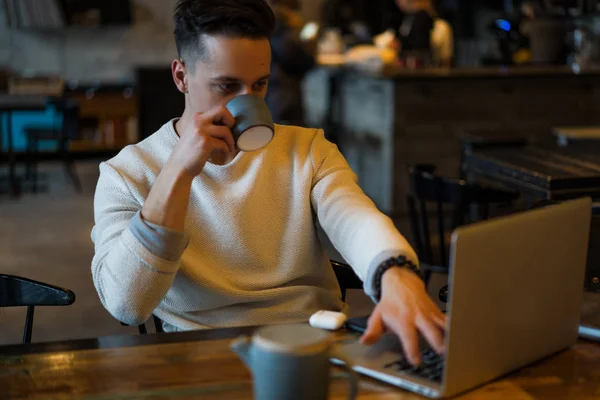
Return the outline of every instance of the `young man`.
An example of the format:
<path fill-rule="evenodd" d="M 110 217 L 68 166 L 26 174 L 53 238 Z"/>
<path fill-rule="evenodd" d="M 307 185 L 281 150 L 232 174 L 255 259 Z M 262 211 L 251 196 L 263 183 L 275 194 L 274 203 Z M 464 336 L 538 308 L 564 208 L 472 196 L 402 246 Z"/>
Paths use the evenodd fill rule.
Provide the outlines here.
<path fill-rule="evenodd" d="M 250 93 L 265 97 L 270 72 L 271 54 L 269 39 L 275 24 L 273 13 L 263 0 L 180 0 L 175 13 L 175 38 L 180 58 L 172 63 L 173 78 L 179 90 L 185 94 L 186 108 L 181 118 L 166 123 L 160 130 L 141 143 L 124 149 L 118 156 L 102 165 L 95 200 L 95 226 L 91 235 L 97 249 L 92 264 L 93 280 L 103 305 L 114 317 L 128 324 L 141 324 L 154 313 L 163 320 L 167 331 L 282 322 L 303 321 L 319 309 L 344 310 L 337 282 L 315 230 L 316 217 L 334 244 L 365 282 L 365 291 L 379 301 L 363 341 L 374 342 L 386 328 L 399 334 L 411 360 L 419 363 L 418 330 L 442 353 L 445 318 L 428 297 L 421 279 L 407 267 L 381 263 L 400 254 L 417 264 L 415 253 L 387 217 L 380 213 L 358 187 L 356 178 L 335 146 L 324 139 L 323 131 L 277 125 L 273 141 L 264 149 L 249 153 L 237 151 L 230 129 L 235 120 L 223 106 L 235 96 Z"/>

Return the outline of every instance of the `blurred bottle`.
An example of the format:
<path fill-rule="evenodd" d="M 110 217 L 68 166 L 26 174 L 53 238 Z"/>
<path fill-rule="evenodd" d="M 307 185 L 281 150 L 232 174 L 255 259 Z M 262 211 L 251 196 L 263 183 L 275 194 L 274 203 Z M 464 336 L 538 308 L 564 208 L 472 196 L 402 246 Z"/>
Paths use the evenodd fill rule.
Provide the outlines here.
<path fill-rule="evenodd" d="M 532 62 L 536 64 L 547 64 L 562 65 L 566 64 L 567 54 L 567 41 L 566 43 L 567 32 L 566 21 L 559 17 L 541 17 L 529 22 L 529 34 Z"/>
<path fill-rule="evenodd" d="M 318 54 L 321 55 L 344 54 L 345 50 L 345 43 L 339 29 L 335 28 L 330 28 L 324 31 L 322 38 L 319 40 L 318 47 Z"/>

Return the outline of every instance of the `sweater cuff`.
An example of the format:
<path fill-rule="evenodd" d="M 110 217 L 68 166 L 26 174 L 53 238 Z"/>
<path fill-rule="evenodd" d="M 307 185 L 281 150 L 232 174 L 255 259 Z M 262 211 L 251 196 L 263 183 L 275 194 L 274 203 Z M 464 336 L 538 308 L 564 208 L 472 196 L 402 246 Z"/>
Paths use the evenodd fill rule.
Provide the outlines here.
<path fill-rule="evenodd" d="M 364 290 L 367 295 L 370 296 L 373 302 L 377 303 L 378 301 L 376 298 L 376 283 L 374 279 L 377 273 L 382 266 L 381 264 L 388 259 L 393 257 L 397 257 L 405 254 L 405 251 L 398 249 L 393 249 L 391 250 L 386 250 L 378 254 L 372 261 L 368 269 L 366 280 L 364 284 Z M 414 262 L 418 266 L 417 260 L 412 260 L 408 259 Z"/>
<path fill-rule="evenodd" d="M 130 231 L 134 236 L 150 253 L 159 258 L 169 261 L 178 261 L 189 244 L 189 236 L 187 233 L 173 230 L 162 226 L 151 223 L 143 219 L 139 210 L 135 215 L 130 224 Z"/>

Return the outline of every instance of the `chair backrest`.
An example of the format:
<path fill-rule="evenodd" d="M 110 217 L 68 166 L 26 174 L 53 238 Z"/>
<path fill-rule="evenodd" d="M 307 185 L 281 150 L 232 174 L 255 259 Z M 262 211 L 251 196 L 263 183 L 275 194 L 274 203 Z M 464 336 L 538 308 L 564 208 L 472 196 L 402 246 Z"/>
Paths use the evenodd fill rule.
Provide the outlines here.
<path fill-rule="evenodd" d="M 496 203 L 510 203 L 520 196 L 517 192 L 483 187 L 468 183 L 463 180 L 439 177 L 435 175 L 436 167 L 431 164 L 417 164 L 409 167 L 409 192 L 407 200 L 411 229 L 415 247 L 420 260 L 428 264 L 434 264 L 448 267 L 446 233 L 465 223 L 468 218 L 472 221 L 489 218 L 489 205 Z M 429 215 L 431 206 L 435 209 L 437 240 L 439 259 L 434 260 L 430 231 Z M 469 207 L 474 204 L 478 205 L 480 213 L 479 218 L 469 218 Z M 446 224 L 445 215 L 451 211 L 452 218 L 450 225 Z"/>
<path fill-rule="evenodd" d="M 342 301 L 345 301 L 346 295 L 346 291 L 349 289 L 363 289 L 363 283 L 358 277 L 350 266 L 344 263 L 333 260 L 330 260 L 333 269 L 337 279 L 340 286 L 342 297 Z"/>
<path fill-rule="evenodd" d="M 40 282 L 17 276 L 0 274 L 0 307 L 7 307 L 28 306 L 23 342 L 28 344 L 31 340 L 31 335 L 33 322 L 34 306 L 67 306 L 73 304 L 75 300 L 75 295 L 72 291 Z"/>

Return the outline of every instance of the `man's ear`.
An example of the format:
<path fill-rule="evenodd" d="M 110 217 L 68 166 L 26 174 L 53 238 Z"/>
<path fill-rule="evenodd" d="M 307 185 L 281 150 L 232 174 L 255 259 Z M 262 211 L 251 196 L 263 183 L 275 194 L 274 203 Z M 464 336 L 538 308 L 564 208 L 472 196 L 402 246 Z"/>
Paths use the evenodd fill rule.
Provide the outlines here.
<path fill-rule="evenodd" d="M 172 74 L 174 82 L 178 89 L 182 93 L 188 93 L 188 75 L 186 67 L 184 61 L 180 59 L 177 59 L 172 62 Z"/>

